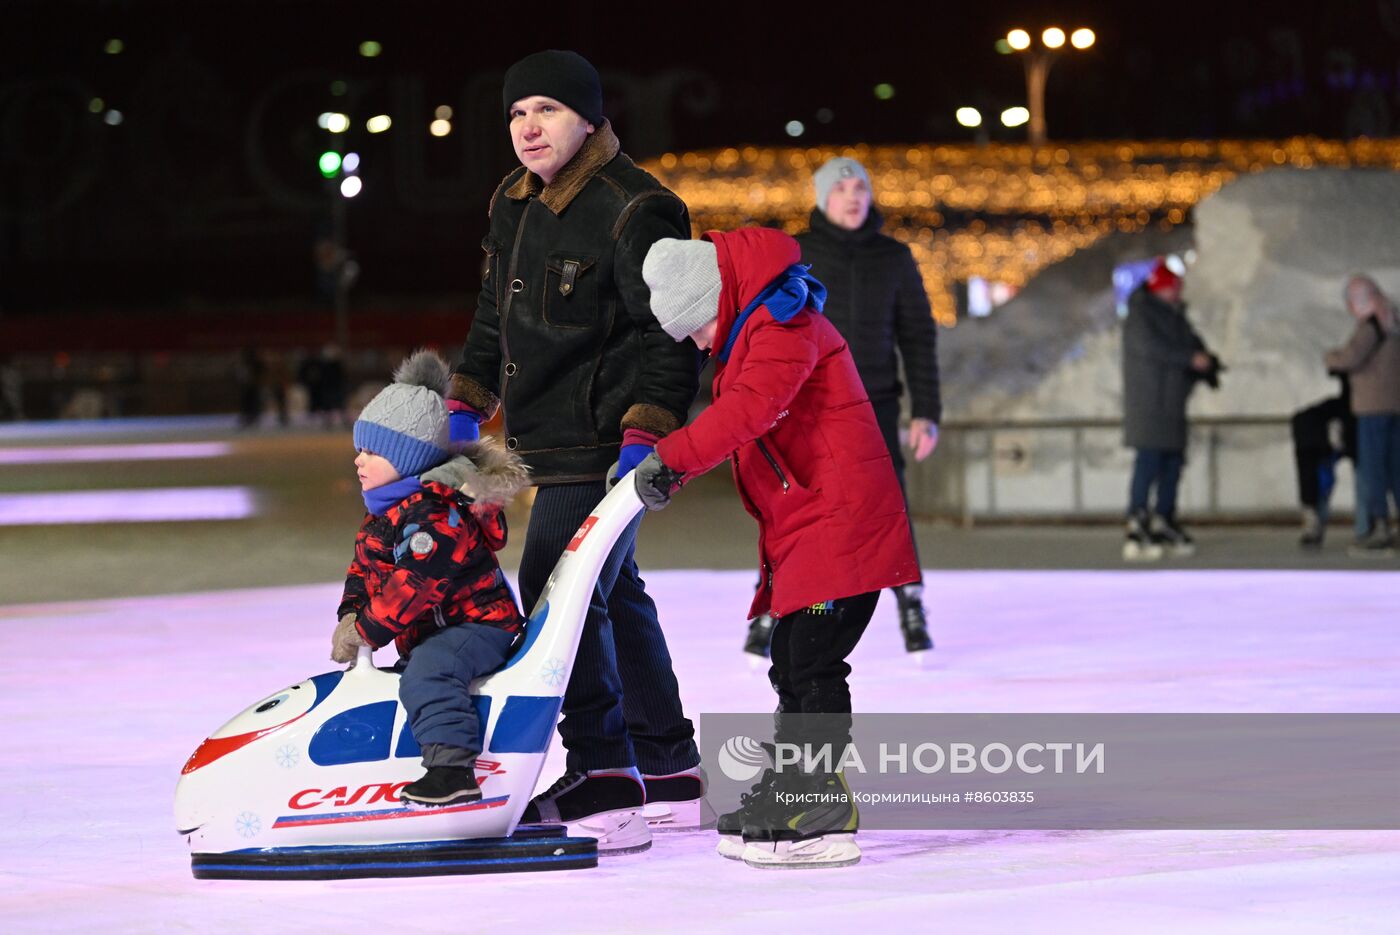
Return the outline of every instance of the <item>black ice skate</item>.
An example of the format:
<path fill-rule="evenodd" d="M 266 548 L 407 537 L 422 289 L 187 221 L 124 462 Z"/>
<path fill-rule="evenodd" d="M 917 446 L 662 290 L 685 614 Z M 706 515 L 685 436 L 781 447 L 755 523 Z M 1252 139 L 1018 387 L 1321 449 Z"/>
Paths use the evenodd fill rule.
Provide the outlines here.
<path fill-rule="evenodd" d="M 1154 540 L 1150 533 L 1148 519 L 1144 513 L 1133 513 L 1126 519 L 1125 536 L 1122 549 L 1122 558 L 1127 561 L 1158 561 L 1163 555 L 1163 546 Z"/>
<path fill-rule="evenodd" d="M 750 621 L 746 642 L 744 646 L 744 652 L 764 658 L 769 657 L 772 634 L 775 622 L 771 614 L 764 613 Z"/>
<path fill-rule="evenodd" d="M 719 837 L 717 852 L 728 859 L 742 860 L 746 846 L 742 836 L 743 829 L 750 822 L 756 819 L 770 801 L 778 783 L 778 773 L 771 767 L 764 770 L 759 779 L 747 793 L 741 793 L 739 809 L 718 816 L 716 827 Z M 761 744 L 772 760 L 776 748 L 771 744 Z"/>
<path fill-rule="evenodd" d="M 640 774 L 635 768 L 622 770 L 569 771 L 546 790 L 533 798 L 520 819 L 522 824 L 565 824 L 570 835 L 597 838 L 599 852 L 615 855 L 643 851 L 651 847 L 651 833 L 642 812 L 645 800 L 644 786 Z"/>
<path fill-rule="evenodd" d="M 922 601 L 922 587 L 917 585 L 908 585 L 894 589 L 899 607 L 900 627 L 903 636 L 906 652 L 913 653 L 928 651 L 934 648 L 933 640 L 928 632 L 925 611 Z"/>
<path fill-rule="evenodd" d="M 482 795 L 474 774 L 474 768 L 455 766 L 432 766 L 422 778 L 404 787 L 398 796 L 402 801 L 423 805 L 437 807 L 470 803 L 481 799 Z"/>
<path fill-rule="evenodd" d="M 1166 517 L 1157 515 L 1152 518 L 1151 533 L 1153 542 L 1161 546 L 1164 553 L 1173 557 L 1188 557 L 1195 554 L 1195 541 L 1179 524 L 1174 517 Z"/>
<path fill-rule="evenodd" d="M 859 818 L 855 801 L 842 773 L 792 773 L 779 773 L 777 787 L 744 826 L 742 835 L 745 846 L 742 858 L 747 865 L 762 869 L 830 868 L 852 865 L 859 862 L 861 853 L 855 841 Z M 794 793 L 795 799 L 784 802 L 779 792 Z"/>
<path fill-rule="evenodd" d="M 698 766 L 677 773 L 661 775 L 643 774 L 646 803 L 643 814 L 652 832 L 672 832 L 708 830 L 715 827 L 716 815 L 706 798 L 707 778 L 702 767 Z"/>

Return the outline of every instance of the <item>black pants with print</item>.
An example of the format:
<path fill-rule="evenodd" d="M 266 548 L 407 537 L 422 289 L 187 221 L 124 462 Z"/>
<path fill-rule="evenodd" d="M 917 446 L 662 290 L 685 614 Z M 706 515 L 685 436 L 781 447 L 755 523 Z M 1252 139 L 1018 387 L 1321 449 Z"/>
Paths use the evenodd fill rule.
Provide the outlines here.
<path fill-rule="evenodd" d="M 849 741 L 851 701 L 847 678 L 852 670 L 846 660 L 858 643 L 871 618 L 879 598 L 879 592 L 872 592 L 817 605 L 779 618 L 773 630 L 769 679 L 779 698 L 775 719 L 778 742 L 819 744 L 831 743 L 842 749 Z M 803 715 L 825 715 L 812 719 Z"/>

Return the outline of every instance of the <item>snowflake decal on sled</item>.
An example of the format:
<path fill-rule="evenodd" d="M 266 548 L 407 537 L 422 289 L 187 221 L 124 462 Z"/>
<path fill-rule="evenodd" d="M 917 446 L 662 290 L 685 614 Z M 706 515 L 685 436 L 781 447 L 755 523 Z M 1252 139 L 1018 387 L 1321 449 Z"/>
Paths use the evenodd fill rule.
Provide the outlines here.
<path fill-rule="evenodd" d="M 261 832 L 261 822 L 257 815 L 250 812 L 244 812 L 239 814 L 235 822 L 236 829 L 238 834 L 246 838 L 252 838 Z"/>
<path fill-rule="evenodd" d="M 554 658 L 545 661 L 539 673 L 544 682 L 551 687 L 556 688 L 563 684 L 566 674 L 563 659 Z"/>
<path fill-rule="evenodd" d="M 299 763 L 300 757 L 299 751 L 293 745 L 286 745 L 281 747 L 277 750 L 275 755 L 277 764 L 283 768 L 289 769 L 294 767 Z"/>

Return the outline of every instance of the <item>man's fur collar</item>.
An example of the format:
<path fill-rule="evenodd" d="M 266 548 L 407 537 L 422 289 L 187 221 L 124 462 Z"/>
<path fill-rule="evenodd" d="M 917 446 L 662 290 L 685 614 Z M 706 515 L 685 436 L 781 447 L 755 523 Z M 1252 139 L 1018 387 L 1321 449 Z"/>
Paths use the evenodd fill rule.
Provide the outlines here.
<path fill-rule="evenodd" d="M 604 120 L 585 140 L 579 150 L 547 186 L 537 174 L 527 170 L 505 193 L 514 200 L 521 200 L 534 195 L 557 216 L 562 213 L 593 176 L 620 152 L 620 144 L 608 120 Z"/>
<path fill-rule="evenodd" d="M 519 457 L 505 448 L 501 441 L 493 436 L 484 436 L 479 441 L 467 444 L 463 449 L 463 453 L 421 475 L 420 483 L 435 482 L 461 491 L 478 504 L 502 507 L 522 489 L 530 484 L 527 467 Z"/>

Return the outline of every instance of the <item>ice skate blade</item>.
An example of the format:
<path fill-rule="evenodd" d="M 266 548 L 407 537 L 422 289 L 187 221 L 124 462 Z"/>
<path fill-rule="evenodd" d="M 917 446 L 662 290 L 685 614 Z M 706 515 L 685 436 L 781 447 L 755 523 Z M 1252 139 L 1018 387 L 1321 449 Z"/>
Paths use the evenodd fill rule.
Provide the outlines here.
<path fill-rule="evenodd" d="M 859 862 L 861 854 L 852 834 L 831 834 L 799 841 L 748 841 L 743 852 L 743 860 L 746 865 L 759 869 L 819 869 L 851 866 Z"/>
<path fill-rule="evenodd" d="M 570 836 L 589 837 L 597 839 L 597 849 L 600 856 L 618 856 L 643 852 L 652 846 L 651 831 L 640 809 L 603 813 L 566 825 Z"/>
<path fill-rule="evenodd" d="M 708 831 L 714 829 L 717 824 L 717 815 L 705 797 L 696 800 L 673 802 L 653 802 L 644 806 L 642 812 L 647 824 L 653 833 L 674 833 Z"/>
<path fill-rule="evenodd" d="M 716 850 L 719 855 L 731 860 L 743 861 L 746 845 L 739 835 L 730 835 L 720 834 Z"/>

